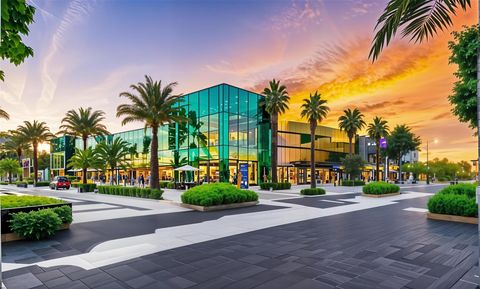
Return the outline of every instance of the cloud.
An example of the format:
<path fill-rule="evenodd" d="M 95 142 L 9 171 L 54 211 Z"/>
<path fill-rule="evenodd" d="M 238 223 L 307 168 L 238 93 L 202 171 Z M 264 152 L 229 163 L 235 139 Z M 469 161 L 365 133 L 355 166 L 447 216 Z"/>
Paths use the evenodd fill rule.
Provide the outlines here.
<path fill-rule="evenodd" d="M 321 14 L 322 1 L 318 0 L 292 0 L 290 6 L 280 13 L 270 18 L 270 29 L 277 31 L 284 31 L 291 29 L 295 30 L 298 29 L 305 29 L 309 24 L 314 23 L 319 23 L 320 18 L 322 13 Z"/>

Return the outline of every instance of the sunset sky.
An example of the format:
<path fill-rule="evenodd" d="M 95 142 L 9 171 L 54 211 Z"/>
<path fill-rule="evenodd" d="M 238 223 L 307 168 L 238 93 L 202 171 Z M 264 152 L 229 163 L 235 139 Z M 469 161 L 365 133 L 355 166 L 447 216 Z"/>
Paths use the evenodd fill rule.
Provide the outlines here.
<path fill-rule="evenodd" d="M 53 132 L 57 131 L 62 117 L 68 109 L 90 106 L 106 111 L 108 129 L 113 132 L 142 127 L 140 123 L 123 128 L 115 116 L 115 109 L 122 100 L 118 96 L 120 92 L 127 90 L 129 85 L 143 80 L 145 73 L 166 82 L 178 81 L 177 93 L 186 93 L 223 82 L 260 92 L 271 78 L 280 79 L 287 87 L 292 99 L 289 113 L 282 118 L 298 120 L 301 100 L 317 89 L 327 100 L 332 110 L 324 124 L 334 126 L 343 109 L 359 107 L 366 116 L 367 123 L 375 116 L 384 116 L 392 127 L 396 124 L 407 123 L 424 141 L 437 139 L 438 143 L 430 146 L 431 157 L 446 157 L 453 160 L 470 160 L 476 158 L 476 140 L 473 136 L 473 131 L 454 117 L 447 99 L 455 79 L 452 74 L 456 67 L 448 64 L 450 31 L 446 31 L 433 41 L 418 46 L 405 40 L 396 40 L 373 65 L 367 58 L 376 20 L 388 1 L 347 0 L 203 1 L 53 1 L 29 0 L 30 4 L 36 7 L 35 23 L 30 26 L 32 32 L 24 41 L 34 49 L 35 55 L 17 67 L 5 62 L 0 62 L 6 74 L 5 82 L 0 83 L 0 106 L 11 114 L 10 122 L 0 121 L 0 130 L 13 129 L 23 121 L 36 119 L 47 122 Z M 461 13 L 454 18 L 455 26 L 452 30 L 458 30 L 463 25 L 476 24 L 476 6 L 465 13 Z M 425 161 L 425 144 L 420 158 Z"/>

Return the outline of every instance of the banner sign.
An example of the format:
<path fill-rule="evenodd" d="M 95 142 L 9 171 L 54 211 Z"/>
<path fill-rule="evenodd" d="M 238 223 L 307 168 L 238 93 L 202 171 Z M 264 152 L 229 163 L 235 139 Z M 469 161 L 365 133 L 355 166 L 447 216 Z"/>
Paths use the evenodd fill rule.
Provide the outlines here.
<path fill-rule="evenodd" d="M 243 163 L 241 164 L 240 165 L 241 182 L 240 187 L 242 189 L 248 189 L 248 163 Z"/>
<path fill-rule="evenodd" d="M 387 148 L 387 142 L 386 138 L 381 138 L 380 141 L 380 148 L 385 149 Z"/>

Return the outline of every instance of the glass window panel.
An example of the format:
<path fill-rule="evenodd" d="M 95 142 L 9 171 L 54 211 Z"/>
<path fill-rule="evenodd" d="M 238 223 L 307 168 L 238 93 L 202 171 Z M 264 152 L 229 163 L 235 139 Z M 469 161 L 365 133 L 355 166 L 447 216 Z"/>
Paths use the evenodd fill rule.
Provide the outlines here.
<path fill-rule="evenodd" d="M 208 115 L 209 111 L 209 99 L 208 90 L 201 90 L 199 94 L 199 115 L 200 117 Z"/>
<path fill-rule="evenodd" d="M 239 90 L 239 114 L 247 116 L 248 114 L 249 107 L 248 104 L 248 92 L 244 90 Z"/>
<path fill-rule="evenodd" d="M 217 86 L 209 89 L 209 106 L 210 112 L 208 113 L 213 114 L 217 113 L 220 111 L 219 106 L 219 87 Z"/>
<path fill-rule="evenodd" d="M 238 109 L 239 103 L 239 93 L 238 88 L 233 87 L 229 87 L 229 112 L 232 114 L 237 114 L 239 113 Z"/>
<path fill-rule="evenodd" d="M 229 117 L 228 128 L 228 144 L 231 146 L 238 146 L 238 115 L 231 115 L 230 113 Z"/>

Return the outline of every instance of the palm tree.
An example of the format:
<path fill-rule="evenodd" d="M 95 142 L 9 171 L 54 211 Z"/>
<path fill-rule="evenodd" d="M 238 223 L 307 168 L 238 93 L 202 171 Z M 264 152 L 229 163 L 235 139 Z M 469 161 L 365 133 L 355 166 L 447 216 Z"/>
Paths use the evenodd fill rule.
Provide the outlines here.
<path fill-rule="evenodd" d="M 81 138 L 83 142 L 83 150 L 87 150 L 87 141 L 90 136 L 108 135 L 109 133 L 106 128 L 101 122 L 105 120 L 105 113 L 100 110 L 92 111 L 91 107 L 85 108 L 79 108 L 78 111 L 74 110 L 69 110 L 66 114 L 66 116 L 62 119 L 59 133 L 65 134 Z M 87 181 L 87 169 L 82 169 L 82 182 L 85 184 Z"/>
<path fill-rule="evenodd" d="M 182 95 L 173 95 L 173 89 L 177 84 L 176 82 L 170 83 L 163 87 L 161 81 L 153 81 L 150 76 L 144 76 L 147 82 L 129 86 L 135 93 L 127 92 L 120 93 L 120 97 L 124 97 L 130 100 L 131 104 L 122 104 L 117 107 L 117 117 L 124 117 L 122 121 L 122 125 L 132 122 L 141 121 L 145 123 L 145 128 L 150 127 L 152 130 L 152 137 L 150 153 L 150 187 L 153 189 L 159 189 L 158 154 L 158 130 L 161 125 L 174 122 L 186 122 L 185 118 L 179 115 L 180 109 L 177 105 Z"/>
<path fill-rule="evenodd" d="M 84 150 L 81 150 L 75 147 L 75 152 L 73 156 L 69 159 L 68 167 L 76 169 L 82 169 L 85 173 L 88 168 L 98 168 L 102 165 L 99 163 L 100 159 L 96 150 L 95 150 L 90 147 Z M 86 185 L 87 181 L 86 178 L 82 178 L 82 183 Z"/>
<path fill-rule="evenodd" d="M 8 182 L 11 183 L 12 183 L 12 177 L 13 173 L 19 173 L 21 170 L 21 168 L 17 160 L 9 158 L 5 158 L 5 159 L 0 160 L 0 172 L 5 173 L 8 175 Z"/>
<path fill-rule="evenodd" d="M 380 150 L 380 141 L 382 137 L 386 137 L 388 135 L 389 131 L 389 127 L 386 120 L 384 120 L 380 117 L 374 117 L 373 122 L 369 124 L 367 128 L 367 132 L 370 138 L 374 140 L 375 140 L 376 146 L 376 181 L 379 181 L 379 172 Z"/>
<path fill-rule="evenodd" d="M 0 110 L 0 118 L 3 118 L 7 120 L 9 119 L 9 114 L 5 111 L 1 109 Z"/>
<path fill-rule="evenodd" d="M 310 164 L 311 174 L 311 188 L 315 188 L 316 186 L 315 160 L 315 133 L 318 123 L 325 119 L 330 109 L 326 106 L 327 100 L 321 99 L 321 95 L 316 91 L 314 95 L 310 94 L 309 99 L 304 99 L 301 108 L 302 108 L 301 115 L 302 118 L 306 118 L 310 124 L 310 133 L 311 143 L 310 148 L 311 160 Z"/>
<path fill-rule="evenodd" d="M 29 149 L 29 145 L 25 139 L 18 133 L 15 131 L 10 131 L 8 138 L 3 145 L 3 149 L 13 152 L 17 155 L 17 159 L 20 166 L 22 166 L 21 160 L 24 153 L 25 152 Z M 20 174 L 20 181 L 24 177 Z"/>
<path fill-rule="evenodd" d="M 353 111 L 349 108 L 344 111 L 344 115 L 340 116 L 338 120 L 340 130 L 344 130 L 346 132 L 349 139 L 349 156 L 351 157 L 353 153 L 353 139 L 359 130 L 363 129 L 366 125 L 365 121 L 363 120 L 364 116 L 357 107 Z"/>
<path fill-rule="evenodd" d="M 104 164 L 108 166 L 112 173 L 111 177 L 113 180 L 115 173 L 115 169 L 119 167 L 126 167 L 125 158 L 130 154 L 129 147 L 129 143 L 125 141 L 120 138 L 115 138 L 110 144 L 105 141 L 98 143 L 95 149 L 99 161 Z M 119 178 L 115 178 L 115 182 L 117 182 Z"/>
<path fill-rule="evenodd" d="M 277 151 L 278 118 L 279 114 L 283 114 L 288 108 L 288 104 L 290 99 L 285 85 L 280 85 L 280 81 L 273 80 L 269 82 L 269 86 L 264 89 L 263 93 L 265 96 L 265 101 L 261 104 L 265 106 L 266 113 L 267 111 L 270 116 L 272 136 L 271 168 L 272 172 L 272 182 L 278 182 L 277 173 Z"/>
<path fill-rule="evenodd" d="M 33 151 L 33 156 L 34 178 L 34 184 L 36 185 L 37 181 L 38 171 L 38 145 L 43 142 L 47 141 L 54 137 L 55 137 L 50 131 L 45 122 L 41 122 L 34 120 L 33 123 L 25 120 L 24 125 L 18 126 L 17 131 L 20 137 L 24 139 L 27 142 L 31 143 Z"/>

